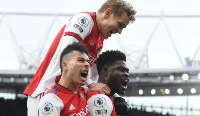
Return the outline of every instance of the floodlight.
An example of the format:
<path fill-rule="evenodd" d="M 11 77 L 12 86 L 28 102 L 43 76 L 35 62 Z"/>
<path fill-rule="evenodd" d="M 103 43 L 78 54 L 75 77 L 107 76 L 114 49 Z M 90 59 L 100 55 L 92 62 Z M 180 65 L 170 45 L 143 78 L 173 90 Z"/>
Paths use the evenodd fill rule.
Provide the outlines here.
<path fill-rule="evenodd" d="M 183 93 L 183 89 L 179 88 L 180 89 L 177 89 L 178 94 L 182 94 Z"/>
<path fill-rule="evenodd" d="M 188 80 L 189 78 L 188 74 L 183 74 L 182 77 L 183 80 Z"/>
<path fill-rule="evenodd" d="M 139 95 L 143 95 L 143 90 L 141 89 L 137 92 L 139 92 Z"/>

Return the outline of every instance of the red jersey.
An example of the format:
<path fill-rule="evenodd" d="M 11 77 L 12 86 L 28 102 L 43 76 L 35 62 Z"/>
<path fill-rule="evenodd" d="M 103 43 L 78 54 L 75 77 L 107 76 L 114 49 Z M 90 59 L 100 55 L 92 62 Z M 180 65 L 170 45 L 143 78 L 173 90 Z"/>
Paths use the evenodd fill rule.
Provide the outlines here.
<path fill-rule="evenodd" d="M 85 44 L 89 53 L 90 64 L 91 66 L 87 80 L 87 84 L 89 84 L 98 80 L 98 76 L 96 68 L 95 62 L 97 58 L 97 54 L 99 53 L 102 48 L 104 39 L 98 32 L 98 29 L 96 19 L 96 13 L 92 13 L 86 12 L 88 13 L 81 13 L 74 16 L 66 23 L 55 38 L 48 51 L 45 58 L 39 67 L 34 76 L 32 80 L 23 93 L 30 96 L 35 97 L 44 92 L 50 89 L 51 87 L 55 82 L 56 78 L 59 78 L 61 74 L 60 65 L 60 55 L 63 49 L 68 45 L 74 42 L 81 42 Z"/>
<path fill-rule="evenodd" d="M 90 92 L 92 91 L 88 92 L 87 97 L 88 110 L 89 116 L 116 116 L 116 114 L 114 104 L 114 100 L 112 96 L 103 94 L 96 92 Z"/>
<path fill-rule="evenodd" d="M 46 94 L 46 95 L 41 98 L 39 105 L 39 116 L 88 116 L 88 107 L 86 99 L 85 91 L 83 87 L 79 87 L 76 94 L 66 88 L 58 84 L 55 84 Z"/>

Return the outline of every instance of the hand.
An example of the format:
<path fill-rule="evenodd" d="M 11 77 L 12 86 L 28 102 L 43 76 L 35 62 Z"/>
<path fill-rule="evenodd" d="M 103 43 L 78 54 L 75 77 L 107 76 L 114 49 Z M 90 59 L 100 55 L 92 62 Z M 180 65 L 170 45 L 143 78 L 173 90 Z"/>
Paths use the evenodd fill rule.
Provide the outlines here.
<path fill-rule="evenodd" d="M 117 116 L 118 115 L 126 115 L 130 112 L 131 108 L 131 106 L 130 108 L 124 98 L 120 97 L 116 97 L 115 99 L 114 97 L 114 104 Z"/>
<path fill-rule="evenodd" d="M 90 83 L 92 84 L 88 85 L 88 89 L 89 87 L 90 91 L 94 91 L 99 92 L 105 94 L 110 94 L 110 90 L 111 91 L 109 87 L 105 84 L 101 83 Z"/>

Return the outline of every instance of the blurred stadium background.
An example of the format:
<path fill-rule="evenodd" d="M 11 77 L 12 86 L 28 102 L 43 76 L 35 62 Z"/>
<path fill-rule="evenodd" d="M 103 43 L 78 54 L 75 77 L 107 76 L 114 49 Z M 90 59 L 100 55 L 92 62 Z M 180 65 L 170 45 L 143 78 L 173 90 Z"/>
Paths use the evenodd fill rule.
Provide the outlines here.
<path fill-rule="evenodd" d="M 124 96 L 132 108 L 130 115 L 145 116 L 168 116 L 172 115 L 179 116 L 193 116 L 200 115 L 200 107 L 198 103 L 200 96 L 200 22 L 200 9 L 197 4 L 200 2 L 194 0 L 190 1 L 184 0 L 171 1 L 143 0 L 130 1 L 138 12 L 136 16 L 136 21 L 125 29 L 121 35 L 115 35 L 104 42 L 105 45 L 102 51 L 109 49 L 118 49 L 126 53 L 128 66 L 130 69 L 130 81 L 127 92 Z M 57 6 L 55 1 L 29 2 L 22 0 L 19 2 L 14 2 L 9 8 L 5 6 L 10 5 L 8 1 L 0 0 L 0 59 L 0 110 L 0 116 L 9 116 L 14 114 L 17 116 L 26 116 L 26 102 L 27 96 L 22 94 L 25 88 L 31 80 L 37 68 L 43 59 L 52 41 L 59 30 L 71 16 L 78 12 L 85 11 L 96 11 L 105 0 L 96 1 L 86 0 L 81 2 L 77 0 L 69 2 L 61 1 Z M 86 7 L 89 3 L 94 4 L 92 7 Z M 75 6 L 74 10 L 72 6 Z"/>

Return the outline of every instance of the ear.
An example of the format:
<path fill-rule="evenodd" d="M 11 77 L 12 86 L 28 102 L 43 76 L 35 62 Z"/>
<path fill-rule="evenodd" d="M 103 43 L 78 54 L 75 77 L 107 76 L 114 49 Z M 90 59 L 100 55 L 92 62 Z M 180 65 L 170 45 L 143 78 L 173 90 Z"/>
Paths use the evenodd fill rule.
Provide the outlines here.
<path fill-rule="evenodd" d="M 63 61 L 62 64 L 63 71 L 66 70 L 68 70 L 68 66 L 66 61 Z"/>
<path fill-rule="evenodd" d="M 112 13 L 112 9 L 111 8 L 107 8 L 105 11 L 104 19 L 105 18 L 106 19 L 110 17 Z"/>
<path fill-rule="evenodd" d="M 102 72 L 105 76 L 108 76 L 108 68 L 107 67 L 103 67 Z"/>

